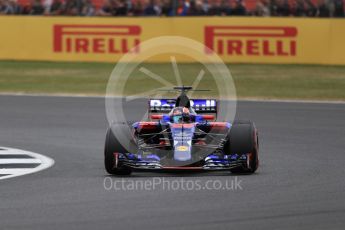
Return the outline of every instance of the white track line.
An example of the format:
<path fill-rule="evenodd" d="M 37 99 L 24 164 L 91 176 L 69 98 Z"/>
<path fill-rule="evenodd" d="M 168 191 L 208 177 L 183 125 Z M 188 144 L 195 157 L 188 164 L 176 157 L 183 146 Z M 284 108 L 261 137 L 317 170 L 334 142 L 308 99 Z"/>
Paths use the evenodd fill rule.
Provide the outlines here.
<path fill-rule="evenodd" d="M 289 99 L 252 99 L 248 98 L 250 99 L 243 98 L 245 99 L 238 99 L 238 101 L 249 102 L 262 102 L 281 103 L 293 103 L 312 104 L 345 104 L 345 101 L 341 101 L 333 100 L 335 101 L 329 100 L 306 100 L 300 99 L 302 100 L 295 99 L 297 100 Z"/>
<path fill-rule="evenodd" d="M 39 159 L 31 159 L 15 158 L 11 158 L 7 159 L 0 159 L 0 167 L 1 169 L 1 164 L 18 164 L 16 163 L 21 164 L 38 164 L 36 163 L 40 164 L 41 162 L 41 160 Z"/>
<path fill-rule="evenodd" d="M 274 102 L 285 103 L 309 103 L 314 104 L 312 103 L 321 104 L 345 104 L 345 101 L 339 100 L 308 100 L 300 99 L 302 100 L 296 99 L 278 99 L 262 98 L 264 99 L 258 98 L 240 98 L 236 101 L 241 102 L 266 102 L 270 103 L 271 102 L 276 103 Z M 21 93 L 1 93 L 0 91 L 0 96 L 19 96 L 19 97 L 23 96 L 32 97 L 49 97 L 47 98 L 53 97 L 74 98 L 104 98 L 107 96 L 105 95 L 99 95 L 77 94 L 43 94 Z M 126 98 L 126 96 L 113 96 L 111 97 L 118 98 Z"/>
<path fill-rule="evenodd" d="M 14 169 L 10 168 L 6 169 L 1 169 L 0 167 L 0 174 L 16 174 L 20 173 L 24 175 L 25 174 L 27 174 L 31 172 L 31 169 L 21 168 L 23 169 Z M 3 179 L 3 177 L 6 177 L 4 176 L 2 177 L 1 178 L 0 176 L 0 180 Z"/>
<path fill-rule="evenodd" d="M 29 174 L 35 173 L 48 168 L 52 166 L 54 164 L 54 160 L 50 158 L 37 153 L 27 151 L 18 149 L 4 147 L 0 147 L 0 158 L 1 158 L 1 155 L 26 155 L 32 157 L 23 159 L 25 158 L 20 159 L 14 158 L 9 158 L 0 159 L 0 167 L 0 174 L 10 174 L 8 175 L 2 176 L 1 175 L 0 180 L 16 177 L 24 175 Z M 26 164 L 39 163 L 38 167 L 32 168 L 1 168 L 1 164 L 17 164 L 15 163 L 22 164 Z"/>

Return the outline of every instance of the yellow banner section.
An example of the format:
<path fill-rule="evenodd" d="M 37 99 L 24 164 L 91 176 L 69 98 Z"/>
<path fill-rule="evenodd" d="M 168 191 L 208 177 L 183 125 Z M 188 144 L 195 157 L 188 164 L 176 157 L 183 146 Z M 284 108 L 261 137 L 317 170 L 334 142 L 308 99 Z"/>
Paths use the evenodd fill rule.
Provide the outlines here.
<path fill-rule="evenodd" d="M 0 21 L 0 59 L 23 60 L 80 61 L 115 62 L 130 50 L 133 55 L 140 54 L 140 43 L 152 38 L 163 36 L 181 36 L 193 39 L 203 44 L 209 48 L 204 51 L 205 56 L 218 54 L 225 62 L 244 63 L 294 63 L 317 64 L 345 64 L 345 20 L 333 19 L 264 18 L 214 17 L 166 18 L 89 18 L 43 17 L 1 16 Z M 150 61 L 166 62 L 170 61 L 169 55 L 150 58 Z M 184 57 L 182 61 L 194 61 Z"/>

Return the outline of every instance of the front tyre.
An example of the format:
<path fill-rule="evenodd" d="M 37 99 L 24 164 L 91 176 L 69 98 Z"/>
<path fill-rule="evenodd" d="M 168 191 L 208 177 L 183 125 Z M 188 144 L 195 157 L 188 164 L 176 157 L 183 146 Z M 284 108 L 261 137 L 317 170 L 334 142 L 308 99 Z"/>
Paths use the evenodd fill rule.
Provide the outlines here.
<path fill-rule="evenodd" d="M 247 160 L 245 163 L 238 167 L 229 170 L 233 173 L 247 173 L 252 174 L 257 170 L 259 163 L 258 155 L 259 151 L 258 133 L 253 122 L 249 121 L 235 121 L 232 125 L 229 136 L 229 148 L 230 154 L 246 155 Z"/>
<path fill-rule="evenodd" d="M 111 128 L 121 128 L 119 127 L 109 127 L 107 131 L 105 144 L 104 153 L 104 159 L 105 169 L 109 174 L 116 175 L 129 175 L 131 174 L 131 170 L 130 168 L 121 166 L 116 164 L 115 154 L 123 153 L 127 153 L 128 152 L 121 144 L 113 133 Z"/>

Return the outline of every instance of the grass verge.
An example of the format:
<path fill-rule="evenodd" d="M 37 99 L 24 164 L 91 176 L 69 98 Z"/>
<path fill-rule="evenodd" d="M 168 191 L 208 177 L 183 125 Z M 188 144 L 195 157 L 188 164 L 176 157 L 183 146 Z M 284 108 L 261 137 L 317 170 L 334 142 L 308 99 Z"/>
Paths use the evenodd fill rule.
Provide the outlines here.
<path fill-rule="evenodd" d="M 232 64 L 229 65 L 235 84 L 238 98 L 283 99 L 324 100 L 345 100 L 345 66 L 298 65 L 280 65 Z M 108 79 L 115 64 L 103 63 L 79 63 L 12 61 L 0 61 L 0 93 L 76 94 L 97 95 L 104 95 Z M 159 87 L 159 82 L 149 82 L 146 75 L 136 69 L 131 76 L 131 80 L 126 89 L 127 94 L 135 93 L 139 89 L 144 89 L 149 86 Z M 180 64 L 178 65 L 183 82 L 186 85 L 190 84 L 197 75 L 202 67 L 200 64 Z M 171 64 L 145 64 L 141 65 L 155 73 L 159 74 L 172 83 L 176 82 Z M 210 73 L 206 73 L 204 78 L 200 85 L 200 88 L 210 88 L 214 87 Z"/>

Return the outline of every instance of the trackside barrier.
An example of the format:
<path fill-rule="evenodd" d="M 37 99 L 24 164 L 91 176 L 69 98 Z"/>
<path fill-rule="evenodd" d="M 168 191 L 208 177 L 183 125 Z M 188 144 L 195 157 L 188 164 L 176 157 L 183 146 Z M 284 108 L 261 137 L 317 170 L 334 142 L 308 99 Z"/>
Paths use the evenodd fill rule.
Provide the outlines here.
<path fill-rule="evenodd" d="M 27 60 L 115 62 L 121 58 L 123 54 L 129 52 L 133 55 L 140 53 L 140 43 L 154 37 L 163 36 L 184 36 L 200 42 L 209 48 L 204 50 L 205 56 L 217 54 L 226 62 L 243 63 L 284 63 L 307 64 L 324 64 L 345 65 L 345 20 L 337 19 L 280 18 L 228 17 L 201 17 L 179 18 L 120 18 L 44 17 L 0 16 L 0 60 Z M 154 62 L 170 62 L 170 56 L 161 55 L 156 57 L 152 57 L 149 61 Z M 177 59 L 181 62 L 193 62 L 190 58 L 184 56 Z"/>

